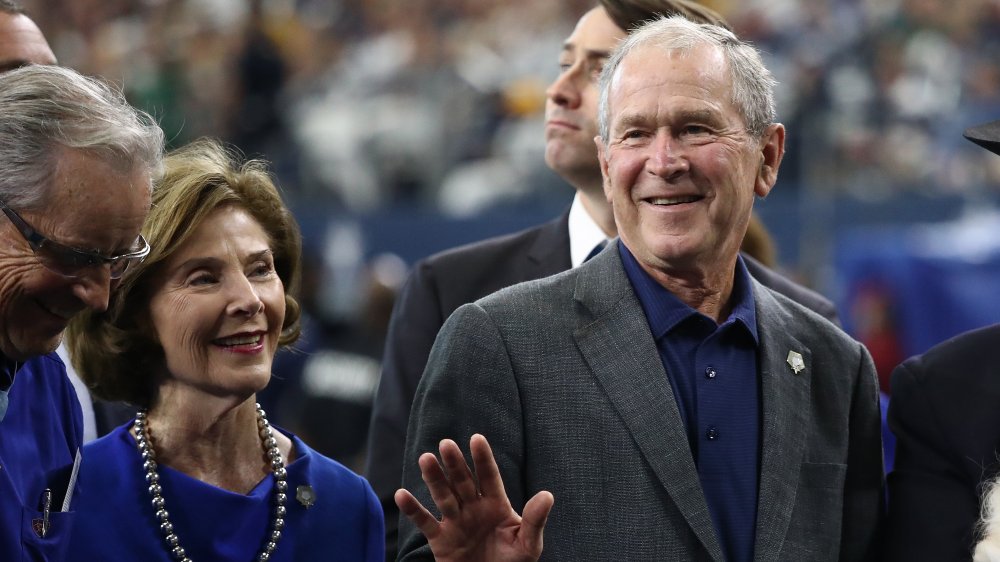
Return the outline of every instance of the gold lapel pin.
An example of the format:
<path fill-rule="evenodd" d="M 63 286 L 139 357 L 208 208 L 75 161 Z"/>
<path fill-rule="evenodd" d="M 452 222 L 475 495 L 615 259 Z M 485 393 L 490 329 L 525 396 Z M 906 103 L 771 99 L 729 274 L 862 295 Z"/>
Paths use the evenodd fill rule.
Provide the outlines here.
<path fill-rule="evenodd" d="M 794 374 L 798 374 L 805 369 L 804 361 L 802 355 L 797 352 L 793 351 L 789 351 L 787 356 L 786 361 L 793 370 Z"/>

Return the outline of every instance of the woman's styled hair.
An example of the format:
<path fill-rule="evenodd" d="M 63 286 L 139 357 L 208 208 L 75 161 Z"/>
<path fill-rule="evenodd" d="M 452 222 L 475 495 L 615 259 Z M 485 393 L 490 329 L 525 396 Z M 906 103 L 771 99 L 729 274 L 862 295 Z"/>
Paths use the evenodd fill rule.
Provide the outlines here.
<path fill-rule="evenodd" d="M 114 292 L 107 312 L 84 311 L 70 322 L 66 332 L 67 345 L 73 364 L 86 384 L 101 399 L 125 401 L 146 409 L 154 402 L 161 377 L 165 376 L 163 351 L 150 324 L 151 283 L 166 261 L 187 241 L 202 222 L 219 208 L 232 206 L 245 210 L 258 222 L 269 237 L 276 271 L 285 289 L 286 310 L 278 345 L 284 346 L 294 342 L 300 334 L 300 308 L 293 295 L 298 286 L 300 274 L 301 239 L 297 223 L 283 201 L 263 162 L 255 160 L 246 161 L 214 140 L 201 139 L 168 154 L 163 163 L 164 173 L 153 192 L 152 207 L 141 231 L 152 249 L 144 261 L 129 268 Z"/>

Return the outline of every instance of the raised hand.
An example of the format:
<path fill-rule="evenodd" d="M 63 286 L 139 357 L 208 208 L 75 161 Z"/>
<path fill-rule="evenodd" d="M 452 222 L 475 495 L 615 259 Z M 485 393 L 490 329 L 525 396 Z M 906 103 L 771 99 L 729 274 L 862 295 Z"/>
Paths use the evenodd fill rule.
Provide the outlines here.
<path fill-rule="evenodd" d="M 514 511 L 506 495 L 497 464 L 487 441 L 482 435 L 476 434 L 470 440 L 470 450 L 479 484 L 479 488 L 457 444 L 448 438 L 440 443 L 441 464 L 432 453 L 424 453 L 418 460 L 423 479 L 442 517 L 439 522 L 408 490 L 399 489 L 393 498 L 400 509 L 426 537 L 436 560 L 440 562 L 474 561 L 479 562 L 537 561 L 543 549 L 543 530 L 554 501 L 552 494 L 546 491 L 539 492 L 528 501 L 521 517 Z"/>

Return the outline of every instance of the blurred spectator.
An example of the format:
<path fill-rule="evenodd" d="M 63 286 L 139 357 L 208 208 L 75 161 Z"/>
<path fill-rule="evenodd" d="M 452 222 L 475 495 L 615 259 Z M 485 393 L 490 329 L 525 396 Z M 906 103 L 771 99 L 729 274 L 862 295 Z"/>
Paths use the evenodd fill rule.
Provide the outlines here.
<path fill-rule="evenodd" d="M 268 34 L 265 28 L 260 0 L 254 0 L 251 4 L 251 15 L 246 23 L 241 46 L 236 55 L 236 78 L 233 109 L 227 126 L 233 142 L 249 153 L 267 153 L 273 160 L 276 152 L 284 152 L 281 146 L 288 142 L 280 96 L 287 77 L 286 64 L 275 42 Z"/>
<path fill-rule="evenodd" d="M 353 3 L 305 0 L 27 0 L 63 64 L 123 82 L 135 101 L 161 117 L 175 145 L 206 134 L 231 139 L 246 151 L 270 158 L 291 195 L 323 196 L 353 211 L 405 202 L 441 207 L 468 216 L 500 202 L 539 197 L 522 189 L 545 168 L 540 159 L 542 89 L 556 74 L 548 58 L 592 1 L 537 2 L 530 0 L 365 0 Z M 779 116 L 791 130 L 782 185 L 840 192 L 870 200 L 908 190 L 957 192 L 1000 187 L 1000 166 L 954 140 L 964 125 L 995 115 L 1000 105 L 1000 2 L 993 0 L 806 1 L 802 0 L 705 0 L 706 4 L 720 10 L 740 34 L 763 47 L 785 93 L 779 101 Z M 565 185 L 545 174 L 551 197 L 566 198 Z"/>
<path fill-rule="evenodd" d="M 765 226 L 754 213 L 748 225 L 747 231 L 741 244 L 741 252 L 751 256 L 762 264 L 774 270 L 778 266 L 777 257 L 777 251 L 773 239 Z"/>
<path fill-rule="evenodd" d="M 292 350 L 284 350 L 275 357 L 272 381 L 258 396 L 259 403 L 269 412 L 271 421 L 296 433 L 314 449 L 360 472 L 362 467 L 373 398 L 379 375 L 382 349 L 395 296 L 406 274 L 406 265 L 393 255 L 377 256 L 364 265 L 362 273 L 364 291 L 356 314 L 343 317 L 319 302 L 332 283 L 322 257 L 305 253 L 302 262 L 302 284 L 299 301 L 302 305 L 302 335 Z"/>
<path fill-rule="evenodd" d="M 872 357 L 878 375 L 880 388 L 883 393 L 890 394 L 890 376 L 894 368 L 905 359 L 897 326 L 897 320 L 894 309 L 895 302 L 890 285 L 874 279 L 860 282 L 855 289 L 851 305 L 851 317 L 854 322 L 854 335 L 865 345 Z"/>

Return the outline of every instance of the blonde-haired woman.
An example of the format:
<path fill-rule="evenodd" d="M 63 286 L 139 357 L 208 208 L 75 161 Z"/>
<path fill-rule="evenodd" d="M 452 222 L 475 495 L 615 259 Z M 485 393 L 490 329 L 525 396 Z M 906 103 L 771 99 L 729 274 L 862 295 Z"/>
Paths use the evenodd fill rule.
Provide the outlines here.
<path fill-rule="evenodd" d="M 270 426 L 264 413 L 255 403 L 255 394 L 268 383 L 275 352 L 299 337 L 299 306 L 291 294 L 299 274 L 300 244 L 299 230 L 262 163 L 242 163 L 215 141 L 200 141 L 170 154 L 165 160 L 165 174 L 154 191 L 152 209 L 142 231 L 152 249 L 147 259 L 127 271 L 106 312 L 82 314 L 68 327 L 67 338 L 74 365 L 96 395 L 107 399 L 128 401 L 141 409 L 135 420 L 85 447 L 78 511 L 87 515 L 75 526 L 69 559 L 84 561 L 292 561 L 309 560 L 380 561 L 384 558 L 382 511 L 368 483 L 343 466 L 314 452 L 297 437 Z"/>

